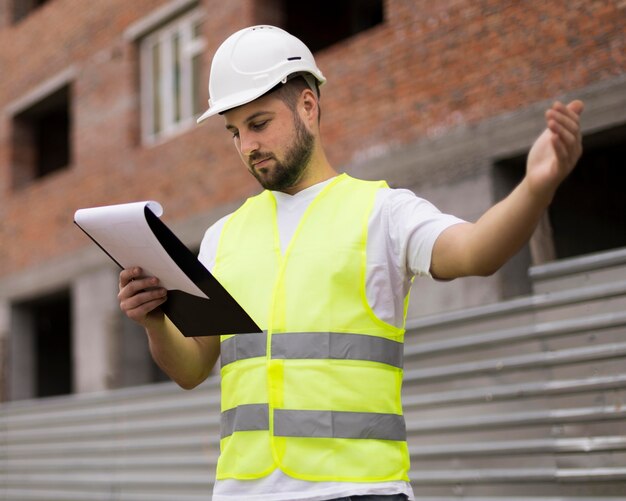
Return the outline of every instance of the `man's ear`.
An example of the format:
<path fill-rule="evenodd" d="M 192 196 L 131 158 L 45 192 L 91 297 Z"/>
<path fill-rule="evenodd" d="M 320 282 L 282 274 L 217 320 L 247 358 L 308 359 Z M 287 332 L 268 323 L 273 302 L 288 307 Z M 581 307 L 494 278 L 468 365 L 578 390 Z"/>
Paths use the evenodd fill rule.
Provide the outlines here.
<path fill-rule="evenodd" d="M 311 126 L 317 124 L 319 110 L 317 97 L 312 90 L 307 88 L 302 91 L 298 108 L 299 112 L 300 110 L 302 120 L 309 124 Z"/>

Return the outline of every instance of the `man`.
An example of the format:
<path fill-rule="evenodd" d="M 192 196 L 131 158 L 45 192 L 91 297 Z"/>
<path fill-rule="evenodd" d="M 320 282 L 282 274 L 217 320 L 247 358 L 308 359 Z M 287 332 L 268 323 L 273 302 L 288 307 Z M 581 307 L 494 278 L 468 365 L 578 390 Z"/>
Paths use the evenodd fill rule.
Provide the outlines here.
<path fill-rule="evenodd" d="M 580 100 L 566 105 L 555 103 L 546 113 L 547 127 L 529 152 L 526 177 L 507 198 L 491 208 L 474 224 L 444 214 L 406 190 L 390 190 L 384 182 L 359 181 L 336 171 L 328 162 L 320 138 L 318 88 L 325 80 L 308 49 L 298 39 L 275 27 L 259 26 L 238 31 L 226 40 L 214 55 L 209 85 L 210 107 L 199 121 L 221 113 L 241 159 L 265 190 L 207 230 L 199 256 L 265 332 L 217 337 L 184 338 L 158 309 L 167 298 L 156 277 L 144 277 L 138 267 L 121 272 L 119 300 L 123 312 L 146 328 L 151 354 L 164 371 L 183 388 L 193 388 L 207 377 L 221 352 L 222 402 L 221 451 L 213 500 L 414 500 L 408 477 L 409 461 L 400 396 L 405 308 L 413 275 L 422 274 L 445 280 L 463 276 L 492 274 L 527 241 L 562 180 L 571 172 L 581 153 Z"/>

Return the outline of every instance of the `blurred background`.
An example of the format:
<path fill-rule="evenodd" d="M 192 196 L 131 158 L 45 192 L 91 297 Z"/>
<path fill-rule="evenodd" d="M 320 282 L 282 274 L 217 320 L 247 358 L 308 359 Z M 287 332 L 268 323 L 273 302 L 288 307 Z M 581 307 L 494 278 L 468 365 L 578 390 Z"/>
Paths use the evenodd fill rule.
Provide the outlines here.
<path fill-rule="evenodd" d="M 472 221 L 509 192 L 523 177 L 527 150 L 544 127 L 543 111 L 555 100 L 584 99 L 584 153 L 574 174 L 564 183 L 528 246 L 494 276 L 442 283 L 416 278 L 411 297 L 405 358 L 405 400 L 414 489 L 420 499 L 513 499 L 517 500 L 626 499 L 626 1 L 348 0 L 305 2 L 277 0 L 0 0 L 0 500 L 209 500 L 219 442 L 219 376 L 188 393 L 168 381 L 151 360 L 143 332 L 120 314 L 116 298 L 118 271 L 72 222 L 77 208 L 144 200 L 158 200 L 166 210 L 162 220 L 195 252 L 207 227 L 260 189 L 242 165 L 219 117 L 197 126 L 194 119 L 207 107 L 207 81 L 212 54 L 229 34 L 251 24 L 271 24 L 285 28 L 309 45 L 329 82 L 322 88 L 322 135 L 332 165 L 357 177 L 388 180 L 392 186 L 409 188 L 447 212 Z"/>

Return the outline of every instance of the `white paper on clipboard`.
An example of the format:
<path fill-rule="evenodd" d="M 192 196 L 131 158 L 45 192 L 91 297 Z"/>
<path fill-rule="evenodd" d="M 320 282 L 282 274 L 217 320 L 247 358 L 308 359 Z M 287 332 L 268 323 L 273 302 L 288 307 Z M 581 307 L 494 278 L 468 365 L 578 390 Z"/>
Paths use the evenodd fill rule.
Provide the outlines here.
<path fill-rule="evenodd" d="M 163 212 L 162 206 L 153 200 L 131 203 L 80 209 L 75 212 L 74 221 L 120 268 L 141 267 L 145 275 L 159 277 L 160 285 L 168 289 L 168 300 L 161 308 L 185 336 L 196 336 L 261 332 L 259 327 L 235 300 L 159 218 Z"/>

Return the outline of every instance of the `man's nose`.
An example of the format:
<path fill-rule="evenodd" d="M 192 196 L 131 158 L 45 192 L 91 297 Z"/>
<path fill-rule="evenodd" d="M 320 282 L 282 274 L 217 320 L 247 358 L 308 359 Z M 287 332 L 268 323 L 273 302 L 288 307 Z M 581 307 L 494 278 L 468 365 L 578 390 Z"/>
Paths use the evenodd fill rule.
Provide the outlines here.
<path fill-rule="evenodd" d="M 259 145 L 258 141 L 249 134 L 240 134 L 240 150 L 242 154 L 246 157 L 250 156 L 254 152 L 259 149 Z"/>

